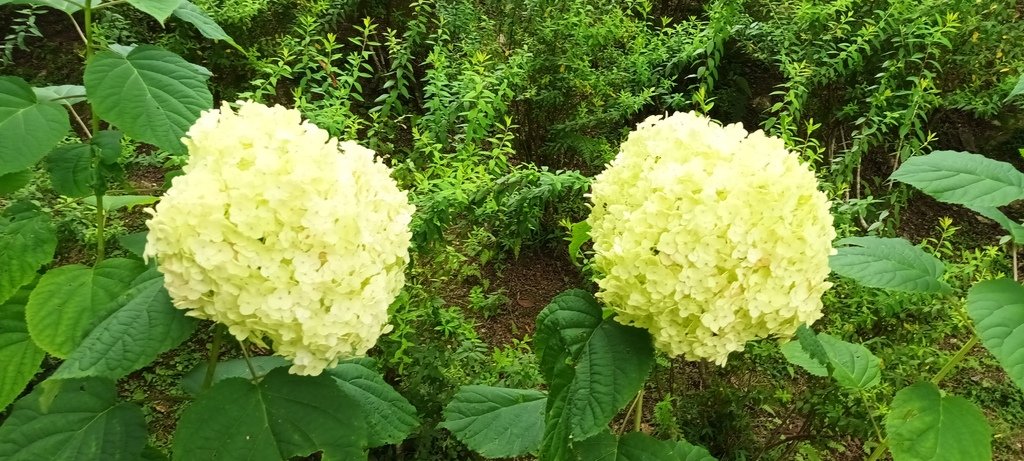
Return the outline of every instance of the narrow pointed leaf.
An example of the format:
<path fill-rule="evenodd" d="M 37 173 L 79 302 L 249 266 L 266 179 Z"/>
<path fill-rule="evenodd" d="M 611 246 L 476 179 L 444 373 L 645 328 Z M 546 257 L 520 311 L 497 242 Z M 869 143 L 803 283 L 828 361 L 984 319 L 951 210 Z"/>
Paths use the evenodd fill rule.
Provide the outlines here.
<path fill-rule="evenodd" d="M 0 411 L 6 408 L 22 391 L 39 369 L 45 354 L 30 338 L 24 316 L 24 309 L 30 289 L 24 288 L 4 303 L 0 303 L 0 361 L 3 365 L 3 371 L 0 375 Z"/>
<path fill-rule="evenodd" d="M 12 216 L 0 216 L 0 302 L 7 300 L 20 288 L 35 279 L 39 268 L 53 259 L 57 243 L 55 231 L 49 217 L 45 214 L 37 211 L 29 211 Z"/>
<path fill-rule="evenodd" d="M 885 424 L 894 461 L 949 461 L 988 460 L 992 459 L 991 441 L 992 433 L 984 414 L 971 402 L 960 397 L 945 395 L 932 383 L 921 382 L 902 389 L 894 397 L 890 411 L 885 420 Z"/>
<path fill-rule="evenodd" d="M 344 362 L 324 372 L 329 376 L 333 377 L 339 387 L 359 408 L 359 414 L 363 415 L 365 424 L 368 430 L 368 438 L 369 448 L 399 443 L 405 440 L 420 423 L 415 407 L 383 379 L 378 372 L 360 363 L 354 362 Z"/>
<path fill-rule="evenodd" d="M 280 367 L 270 372 L 257 385 L 243 378 L 231 378 L 222 381 L 203 393 L 181 416 L 175 433 L 172 460 L 215 461 L 278 461 L 321 451 L 322 461 L 354 461 L 367 459 L 366 429 L 357 405 L 348 398 L 329 376 L 297 376 L 288 374 L 286 369 Z"/>
<path fill-rule="evenodd" d="M 461 387 L 453 399 L 444 409 L 444 421 L 441 426 L 451 431 L 454 436 L 476 452 L 488 458 L 500 458 L 521 456 L 536 451 L 540 446 L 544 431 L 544 411 L 546 403 L 546 395 L 539 391 L 473 385 Z"/>
<path fill-rule="evenodd" d="M 29 395 L 15 403 L 8 418 L 0 428 L 0 459 L 7 461 L 68 460 L 85 461 L 138 461 L 146 444 L 146 425 L 141 409 L 134 405 L 118 401 L 114 382 L 103 379 L 86 379 L 49 381 L 39 386 Z"/>
<path fill-rule="evenodd" d="M 183 311 L 175 308 L 164 286 L 164 277 L 154 270 L 142 275 L 130 290 L 116 301 L 118 308 L 88 333 L 54 374 L 54 378 L 69 378 L 89 376 L 100 376 L 114 379 L 122 377 L 149 364 L 161 354 L 177 346 L 190 337 L 196 325 L 196 319 L 185 316 Z"/>
<path fill-rule="evenodd" d="M 16 77 L 0 77 L 0 139 L 4 140 L 0 145 L 0 175 L 23 170 L 34 165 L 63 139 L 70 129 L 70 123 L 66 109 L 56 102 L 39 101 L 32 89 L 24 80 Z"/>
<path fill-rule="evenodd" d="M 94 268 L 81 265 L 68 265 L 49 271 L 42 277 L 30 296 L 26 311 L 28 327 L 36 343 L 47 352 L 57 357 L 66 358 L 95 327 L 120 307 L 115 301 L 129 289 L 133 280 L 145 271 L 145 267 L 140 261 L 117 258 L 105 260 Z"/>
<path fill-rule="evenodd" d="M 905 240 L 898 238 L 852 237 L 836 241 L 837 254 L 830 256 L 829 265 L 836 274 L 853 279 L 864 286 L 910 292 L 948 292 L 951 288 L 940 279 L 944 271 L 944 266 L 941 261 Z"/>
<path fill-rule="evenodd" d="M 1019 388 L 1024 390 L 1024 287 L 1010 279 L 981 281 L 970 289 L 967 301 L 967 309 L 983 344 L 996 358 Z"/>
<path fill-rule="evenodd" d="M 927 155 L 910 158 L 894 172 L 891 178 L 911 185 L 941 201 L 963 205 L 997 207 L 1024 198 L 1024 174 L 1008 163 L 994 160 L 978 154 L 950 151 L 937 151 Z"/>
<path fill-rule="evenodd" d="M 112 51 L 104 51 L 96 54 L 87 64 L 84 75 L 84 82 L 90 100 L 97 115 L 117 126 L 133 139 L 153 144 L 169 152 L 183 152 L 185 148 L 180 139 L 203 111 L 212 107 L 212 96 L 206 84 L 207 76 L 199 72 L 189 63 L 176 54 L 151 45 L 140 45 L 132 50 L 125 56 Z"/>

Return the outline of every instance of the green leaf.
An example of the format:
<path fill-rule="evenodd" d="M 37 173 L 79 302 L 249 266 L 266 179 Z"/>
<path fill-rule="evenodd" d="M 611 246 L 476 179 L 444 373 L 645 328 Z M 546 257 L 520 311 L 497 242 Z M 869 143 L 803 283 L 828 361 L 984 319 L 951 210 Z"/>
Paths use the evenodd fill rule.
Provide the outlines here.
<path fill-rule="evenodd" d="M 836 274 L 853 279 L 864 286 L 910 292 L 947 292 L 952 289 L 940 279 L 944 271 L 944 266 L 941 261 L 905 240 L 898 238 L 861 237 L 843 238 L 836 242 L 837 254 L 830 256 L 829 265 Z"/>
<path fill-rule="evenodd" d="M 176 54 L 151 45 L 140 45 L 124 56 L 112 51 L 104 51 L 96 54 L 87 64 L 84 75 L 84 83 L 95 113 L 105 120 L 117 126 L 133 139 L 153 144 L 169 152 L 184 152 L 185 148 L 180 140 L 204 110 L 212 107 L 212 97 L 206 83 L 207 77 L 199 72 L 189 63 Z"/>
<path fill-rule="evenodd" d="M 145 267 L 140 261 L 117 258 L 105 259 L 93 269 L 79 264 L 63 266 L 48 272 L 42 277 L 33 291 L 26 307 L 26 317 L 29 329 L 35 342 L 49 354 L 65 359 L 95 327 L 121 306 L 115 301 L 129 289 L 133 280 L 145 271 Z"/>
<path fill-rule="evenodd" d="M 829 376 L 828 366 L 811 357 L 811 356 L 799 341 L 789 341 L 781 346 L 780 349 L 787 361 L 791 364 L 798 366 L 814 376 L 823 377 Z"/>
<path fill-rule="evenodd" d="M 59 194 L 70 197 L 83 197 L 93 194 L 92 187 L 95 177 L 95 170 L 93 164 L 93 146 L 86 144 L 77 143 L 59 146 L 47 156 L 47 170 L 50 176 L 53 189 Z"/>
<path fill-rule="evenodd" d="M 993 207 L 988 207 L 968 206 L 968 208 L 987 218 L 991 219 L 1000 225 L 1004 229 L 1005 229 L 1016 243 L 1024 243 L 1024 226 L 1016 222 L 1008 217 L 997 208 Z"/>
<path fill-rule="evenodd" d="M 0 143 L 0 175 L 18 171 L 31 167 L 63 139 L 70 129 L 70 125 L 67 112 L 61 105 L 53 102 L 40 102 L 30 86 L 22 79 L 15 77 L 0 77 L 0 139 L 6 140 Z"/>
<path fill-rule="evenodd" d="M 3 371 L 0 375 L 0 412 L 13 401 L 22 391 L 39 369 L 45 354 L 30 338 L 24 316 L 24 309 L 30 290 L 24 287 L 5 303 L 0 303 L 0 363 L 4 364 Z"/>
<path fill-rule="evenodd" d="M 997 207 L 1024 198 L 1024 174 L 1017 170 L 1009 163 L 994 160 L 978 154 L 950 151 L 937 151 L 927 155 L 910 158 L 894 172 L 891 178 L 911 185 L 941 201 L 963 205 Z"/>
<path fill-rule="evenodd" d="M 97 148 L 101 161 L 105 164 L 114 164 L 120 159 L 121 151 L 121 140 L 124 134 L 116 130 L 104 130 L 95 133 L 90 141 L 91 144 Z"/>
<path fill-rule="evenodd" d="M 880 360 L 862 345 L 849 343 L 827 334 L 819 334 L 818 338 L 826 352 L 833 369 L 832 376 L 841 386 L 853 389 L 865 389 L 877 385 L 881 376 Z"/>
<path fill-rule="evenodd" d="M 103 208 L 108 211 L 113 211 L 122 208 L 126 208 L 130 209 L 135 207 L 154 203 L 159 200 L 159 197 L 144 195 L 120 195 L 116 196 L 104 196 L 103 201 Z M 94 195 L 83 199 L 83 202 L 94 207 L 96 206 L 96 200 Z"/>
<path fill-rule="evenodd" d="M 199 461 L 213 460 L 278 461 L 296 456 L 306 456 L 322 450 L 322 461 L 350 461 L 367 459 L 366 449 L 367 443 L 363 415 L 359 414 L 357 404 L 351 401 L 329 376 L 293 376 L 281 367 L 270 372 L 257 384 L 241 378 L 227 378 L 203 393 L 182 414 L 175 433 L 172 460 Z"/>
<path fill-rule="evenodd" d="M 1018 387 L 1024 390 L 1024 287 L 1010 278 L 978 282 L 969 290 L 967 301 L 967 309 L 983 345 L 991 352 Z"/>
<path fill-rule="evenodd" d="M 85 461 L 138 461 L 147 440 L 146 425 L 141 409 L 135 405 L 118 402 L 115 384 L 109 380 L 93 378 L 89 379 L 49 381 L 39 386 L 29 395 L 15 403 L 8 418 L 0 429 L 0 459 L 7 461 L 68 460 Z"/>
<path fill-rule="evenodd" d="M 148 231 L 143 231 L 129 234 L 121 235 L 117 237 L 118 242 L 121 246 L 123 248 L 134 255 L 142 259 L 147 241 Z"/>
<path fill-rule="evenodd" d="M 589 223 L 586 221 L 579 221 L 581 222 L 573 223 L 570 227 L 570 242 L 568 246 L 568 250 L 570 258 L 573 264 L 579 265 L 578 258 L 581 254 L 581 249 L 583 244 L 590 240 L 590 236 L 589 233 L 591 229 Z"/>
<path fill-rule="evenodd" d="M 60 10 L 69 14 L 82 10 L 81 1 L 51 0 L 0 0 L 0 5 L 9 4 L 21 4 L 45 6 Z M 95 7 L 103 3 L 103 0 L 94 0 L 91 6 Z"/>
<path fill-rule="evenodd" d="M 579 443 L 577 454 L 579 461 L 718 461 L 703 448 L 692 445 L 685 441 L 676 442 L 659 440 L 640 432 L 632 432 L 624 434 L 617 438 L 606 431 Z"/>
<path fill-rule="evenodd" d="M 158 449 L 148 444 L 143 451 L 141 457 L 141 461 L 168 461 L 168 456 Z"/>
<path fill-rule="evenodd" d="M 161 354 L 177 346 L 190 337 L 196 325 L 196 319 L 185 316 L 184 311 L 175 308 L 164 286 L 164 277 L 152 269 L 138 278 L 132 289 L 115 301 L 119 308 L 92 329 L 54 374 L 54 378 L 72 378 L 88 376 L 98 376 L 117 379 L 143 367 L 153 361 Z"/>
<path fill-rule="evenodd" d="M 344 362 L 324 372 L 334 378 L 339 387 L 359 408 L 358 413 L 364 416 L 363 422 L 368 430 L 368 447 L 375 447 L 399 443 L 406 439 L 420 423 L 416 409 L 400 394 L 391 386 L 385 382 L 378 372 L 360 363 L 354 362 Z"/>
<path fill-rule="evenodd" d="M 540 362 L 540 367 L 549 385 L 549 395 L 545 411 L 546 430 L 541 449 L 541 458 L 548 460 L 571 459 L 568 450 L 571 440 L 584 440 L 604 430 L 613 417 L 627 404 L 642 387 L 653 365 L 654 355 L 651 337 L 646 330 L 623 325 L 603 317 L 601 309 L 592 295 L 582 290 L 569 290 L 559 295 L 538 315 L 535 346 Z"/>
<path fill-rule="evenodd" d="M 33 171 L 30 169 L 23 170 L 0 175 L 0 196 L 10 194 L 19 190 L 28 184 L 33 179 L 34 175 Z"/>
<path fill-rule="evenodd" d="M 516 457 L 535 452 L 540 446 L 544 433 L 544 413 L 547 395 L 539 391 L 473 385 L 461 387 L 444 411 L 444 421 L 440 426 L 451 431 L 456 438 L 478 453 L 488 458 Z"/>
<path fill-rule="evenodd" d="M 894 461 L 968 461 L 992 459 L 991 442 L 992 433 L 983 413 L 970 401 L 957 396 L 942 395 L 936 384 L 921 382 L 902 389 L 894 396 L 890 412 L 884 421 Z"/>
<path fill-rule="evenodd" d="M 20 288 L 35 279 L 39 268 L 52 261 L 57 244 L 55 230 L 48 216 L 42 212 L 30 211 L 11 217 L 0 216 L 0 302 L 7 300 Z"/>
<path fill-rule="evenodd" d="M 1010 92 L 1003 102 L 1007 102 L 1011 99 L 1021 94 L 1024 94 L 1024 75 L 1022 75 L 1018 81 L 1016 85 Z"/>
<path fill-rule="evenodd" d="M 218 362 L 214 371 L 214 375 L 211 385 L 230 378 L 237 378 L 252 379 L 253 377 L 244 359 L 232 359 Z M 283 357 L 275 356 L 259 356 L 250 358 L 251 363 L 257 374 L 256 378 L 261 378 L 274 369 L 284 367 L 289 367 L 293 364 Z M 202 386 L 205 379 L 207 365 L 205 362 L 198 365 L 183 378 L 181 382 L 182 389 L 192 395 L 198 395 L 203 391 Z"/>
<path fill-rule="evenodd" d="M 32 89 L 39 101 L 53 102 L 67 106 L 69 106 L 86 100 L 86 91 L 83 85 L 57 85 L 59 86 L 36 87 Z"/>
<path fill-rule="evenodd" d="M 173 12 L 174 16 L 191 24 L 205 37 L 215 40 L 222 40 L 230 44 L 237 49 L 243 51 L 231 37 L 212 19 L 200 8 L 188 0 L 183 0 Z"/>
<path fill-rule="evenodd" d="M 165 21 L 178 6 L 182 0 L 127 0 L 127 2 L 139 10 L 153 17 L 162 25 Z"/>

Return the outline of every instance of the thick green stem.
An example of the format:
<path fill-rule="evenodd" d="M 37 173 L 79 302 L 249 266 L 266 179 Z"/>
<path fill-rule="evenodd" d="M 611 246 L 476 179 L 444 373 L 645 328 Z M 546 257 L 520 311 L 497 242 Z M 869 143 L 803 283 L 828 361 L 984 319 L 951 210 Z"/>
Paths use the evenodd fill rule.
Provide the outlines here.
<path fill-rule="evenodd" d="M 221 350 L 221 346 L 223 341 L 223 326 L 218 324 L 214 329 L 213 338 L 208 356 L 207 367 L 202 387 L 204 389 L 209 388 L 213 382 Z"/>
<path fill-rule="evenodd" d="M 965 358 L 970 351 L 979 341 L 978 337 L 975 333 L 961 348 L 943 367 L 931 380 L 931 383 L 937 385 Z M 876 461 L 882 457 L 888 451 L 889 445 L 888 441 L 883 439 L 866 461 Z"/>
<path fill-rule="evenodd" d="M 105 256 L 105 247 L 106 237 L 105 233 L 106 219 L 106 213 L 103 203 L 103 198 L 106 192 L 106 179 L 104 175 L 98 158 L 98 154 L 94 154 L 95 175 L 93 189 L 96 200 L 96 212 L 95 219 L 97 227 L 96 236 L 96 264 L 101 263 Z M 83 7 L 85 46 L 85 57 L 87 66 L 94 53 L 94 43 L 93 34 L 94 30 L 93 17 L 93 0 L 85 0 Z M 95 111 L 91 110 L 90 117 L 91 133 L 87 132 L 87 136 L 100 131 L 100 119 L 96 116 Z"/>

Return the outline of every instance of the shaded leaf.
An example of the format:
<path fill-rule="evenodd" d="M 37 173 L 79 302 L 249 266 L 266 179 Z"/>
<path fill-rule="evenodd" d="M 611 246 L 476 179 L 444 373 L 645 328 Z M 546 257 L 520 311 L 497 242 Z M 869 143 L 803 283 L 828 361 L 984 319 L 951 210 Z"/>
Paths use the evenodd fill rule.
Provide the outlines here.
<path fill-rule="evenodd" d="M 444 421 L 441 426 L 451 431 L 454 436 L 473 450 L 488 458 L 516 457 L 535 452 L 540 446 L 544 433 L 544 413 L 547 395 L 539 391 L 474 385 L 461 387 L 444 411 Z"/>
<path fill-rule="evenodd" d="M 339 387 L 359 408 L 358 414 L 363 415 L 363 422 L 368 430 L 368 447 L 374 447 L 399 443 L 406 439 L 420 423 L 416 409 L 400 394 L 382 378 L 378 372 L 361 363 L 353 361 L 340 363 L 324 373 L 334 378 Z"/>
<path fill-rule="evenodd" d="M 27 170 L 18 171 L 0 175 L 0 196 L 10 194 L 19 190 L 28 184 L 34 176 L 32 169 L 25 169 Z"/>
<path fill-rule="evenodd" d="M 0 77 L 0 139 L 6 140 L 0 143 L 0 175 L 23 170 L 34 165 L 63 139 L 70 129 L 70 124 L 67 112 L 60 104 L 38 100 L 32 88 L 22 79 L 15 77 Z"/>
<path fill-rule="evenodd" d="M 236 378 L 253 379 L 252 374 L 244 359 L 233 359 L 218 362 L 214 370 L 214 375 L 211 385 L 230 378 Z M 261 378 L 274 369 L 284 367 L 289 367 L 293 364 L 288 360 L 279 356 L 257 356 L 249 359 L 257 374 L 256 378 Z M 202 391 L 202 385 L 205 379 L 207 367 L 207 362 L 199 364 L 184 377 L 181 382 L 182 389 L 192 395 L 199 395 Z"/>
<path fill-rule="evenodd" d="M 124 134 L 119 131 L 115 130 L 105 130 L 94 133 L 90 143 L 98 149 L 98 153 L 102 162 L 106 164 L 111 164 L 115 163 L 120 159 L 121 151 L 121 140 Z"/>
<path fill-rule="evenodd" d="M 95 180 L 95 171 L 93 163 L 93 147 L 87 144 L 75 143 L 57 147 L 47 157 L 47 170 L 50 176 L 53 189 L 59 194 L 70 197 L 84 197 L 93 194 L 92 187 Z"/>
<path fill-rule="evenodd" d="M 57 239 L 54 228 L 49 217 L 45 214 L 37 211 L 29 211 L 13 216 L 0 216 L 0 302 L 6 301 L 20 288 L 36 278 L 38 269 L 52 260 L 57 246 Z"/>
<path fill-rule="evenodd" d="M 174 16 L 191 24 L 205 37 L 215 40 L 223 40 L 240 50 L 242 50 L 233 39 L 211 18 L 200 8 L 188 0 L 183 0 L 173 12 Z"/>
<path fill-rule="evenodd" d="M 0 361 L 3 365 L 3 371 L 0 375 L 0 412 L 13 401 L 24 389 L 39 369 L 45 354 L 30 338 L 24 316 L 24 309 L 30 290 L 25 287 L 4 303 L 0 303 Z"/>

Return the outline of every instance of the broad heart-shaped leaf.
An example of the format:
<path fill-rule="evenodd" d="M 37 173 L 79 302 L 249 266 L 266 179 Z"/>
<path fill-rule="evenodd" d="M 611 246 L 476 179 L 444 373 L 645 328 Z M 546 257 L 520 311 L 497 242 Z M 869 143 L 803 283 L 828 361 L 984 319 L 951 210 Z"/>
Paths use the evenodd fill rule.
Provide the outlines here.
<path fill-rule="evenodd" d="M 359 414 L 363 415 L 363 421 L 368 430 L 368 447 L 375 447 L 403 442 L 420 423 L 416 408 L 383 379 L 378 372 L 359 362 L 354 361 L 340 363 L 324 373 L 334 378 L 337 385 L 359 408 Z"/>
<path fill-rule="evenodd" d="M 52 260 L 57 244 L 55 230 L 48 215 L 37 211 L 28 211 L 11 216 L 0 215 L 0 302 L 7 300 L 21 287 L 35 279 L 37 269 Z"/>
<path fill-rule="evenodd" d="M 83 461 L 138 461 L 146 443 L 146 425 L 141 409 L 129 403 L 118 402 L 115 385 L 112 381 L 96 378 L 72 380 L 51 380 L 40 385 L 29 395 L 15 403 L 8 418 L 0 428 L 0 459 L 7 461 L 70 460 Z"/>
<path fill-rule="evenodd" d="M 999 224 L 1003 229 L 1007 231 L 1014 241 L 1019 244 L 1024 243 L 1024 227 L 1001 212 L 998 208 L 992 207 L 986 207 L 968 206 L 968 208 L 987 218 L 992 220 Z"/>
<path fill-rule="evenodd" d="M 30 296 L 26 311 L 28 326 L 34 340 L 43 349 L 54 356 L 66 358 L 95 327 L 121 306 L 114 301 L 129 290 L 133 280 L 145 271 L 144 263 L 135 260 L 114 258 L 104 260 L 94 268 L 78 265 L 68 265 L 49 271 L 42 277 Z"/>
<path fill-rule="evenodd" d="M 578 461 L 717 461 L 707 450 L 684 441 L 677 442 L 660 440 L 640 432 L 632 432 L 624 434 L 618 438 L 606 431 L 584 441 L 578 442 L 576 454 Z"/>
<path fill-rule="evenodd" d="M 538 315 L 535 342 L 542 372 L 548 381 L 549 395 L 545 411 L 546 430 L 541 449 L 541 460 L 571 460 L 569 449 L 572 440 L 584 440 L 604 430 L 615 414 L 625 406 L 642 387 L 653 365 L 654 353 L 651 336 L 645 330 L 620 324 L 611 319 L 604 318 L 601 309 L 592 295 L 582 290 L 569 290 L 559 295 Z"/>
<path fill-rule="evenodd" d="M 950 151 L 936 151 L 924 156 L 910 158 L 893 173 L 891 178 L 911 185 L 941 201 L 963 205 L 997 207 L 1024 198 L 1024 174 L 1017 170 L 1009 163 L 994 160 L 978 154 Z"/>
<path fill-rule="evenodd" d="M 92 185 L 95 180 L 95 170 L 93 164 L 93 156 L 94 148 L 89 144 L 75 143 L 57 147 L 47 157 L 47 170 L 50 176 L 52 186 L 57 193 L 70 197 L 84 197 L 92 194 Z"/>
<path fill-rule="evenodd" d="M 39 369 L 45 354 L 30 338 L 24 316 L 24 307 L 27 302 L 30 289 L 23 288 L 5 303 L 0 303 L 0 361 L 3 365 L 3 370 L 0 374 L 0 412 L 19 395 Z"/>
<path fill-rule="evenodd" d="M 127 0 L 132 6 L 156 19 L 162 25 L 164 22 L 178 6 L 182 0 Z"/>
<path fill-rule="evenodd" d="M 878 384 L 881 376 L 880 360 L 862 345 L 849 343 L 827 334 L 819 334 L 818 338 L 824 348 L 832 366 L 832 377 L 842 386 L 854 389 L 865 389 Z"/>
<path fill-rule="evenodd" d="M 17 191 L 24 187 L 32 180 L 34 173 L 31 169 L 23 170 L 0 175 L 0 197 Z"/>
<path fill-rule="evenodd" d="M 885 420 L 885 425 L 894 461 L 955 461 L 992 460 L 991 442 L 992 433 L 984 414 L 972 402 L 957 396 L 942 395 L 937 386 L 928 382 L 920 382 L 900 390 L 894 397 L 890 411 Z"/>
<path fill-rule="evenodd" d="M 970 289 L 967 300 L 967 309 L 983 344 L 996 358 L 1019 388 L 1024 389 L 1024 287 L 1010 279 L 980 281 Z"/>
<path fill-rule="evenodd" d="M 231 37 L 211 18 L 200 8 L 188 0 L 182 0 L 177 8 L 173 13 L 174 16 L 191 24 L 205 37 L 215 40 L 223 40 L 240 50 L 242 50 Z"/>
<path fill-rule="evenodd" d="M 836 242 L 837 254 L 830 256 L 829 265 L 836 274 L 853 279 L 864 286 L 910 292 L 948 292 L 951 288 L 940 279 L 945 267 L 941 261 L 901 238 L 851 237 L 842 239 Z"/>
<path fill-rule="evenodd" d="M 183 152 L 185 148 L 180 139 L 204 110 L 212 107 L 212 97 L 206 83 L 208 77 L 199 72 L 189 63 L 176 54 L 151 45 L 140 45 L 124 56 L 112 51 L 99 52 L 87 63 L 84 75 L 84 83 L 90 100 L 97 115 L 121 129 L 129 136 L 139 141 L 150 143 L 170 152 Z"/>
<path fill-rule="evenodd" d="M 40 102 L 30 86 L 23 80 L 16 77 L 0 77 L 0 139 L 4 140 L 0 145 L 0 175 L 22 170 L 32 166 L 63 139 L 70 129 L 70 124 L 67 112 L 60 104 L 52 102 Z"/>
<path fill-rule="evenodd" d="M 57 378 L 71 378 L 89 376 L 100 376 L 115 379 L 141 368 L 156 359 L 160 354 L 177 346 L 190 337 L 196 325 L 196 319 L 184 316 L 184 311 L 175 308 L 164 285 L 164 277 L 155 270 L 150 270 L 133 282 L 133 287 L 114 302 L 119 307 L 88 333 L 78 347 L 74 349 L 52 377 Z"/>
<path fill-rule="evenodd" d="M 253 376 L 245 359 L 232 359 L 218 362 L 216 366 L 211 384 L 215 384 L 226 379 L 235 378 L 251 379 Z M 283 357 L 275 356 L 258 356 L 250 358 L 250 362 L 257 375 L 256 378 L 261 378 L 274 369 L 284 367 L 289 367 L 293 364 Z M 198 365 L 181 379 L 181 388 L 193 396 L 201 393 L 206 374 L 207 365 L 205 362 Z"/>
<path fill-rule="evenodd" d="M 32 89 L 39 101 L 54 102 L 68 106 L 87 100 L 84 86 L 78 85 L 57 85 L 59 86 L 37 87 Z"/>
<path fill-rule="evenodd" d="M 316 377 L 291 375 L 282 367 L 269 372 L 257 385 L 243 378 L 230 378 L 220 382 L 199 396 L 181 416 L 175 433 L 172 460 L 200 461 L 213 460 L 278 461 L 321 451 L 323 461 L 351 461 L 367 459 L 365 416 L 359 413 L 358 405 L 342 392 L 331 377 L 321 375 Z"/>
<path fill-rule="evenodd" d="M 461 387 L 444 411 L 444 421 L 440 426 L 451 431 L 454 436 L 476 452 L 488 458 L 500 458 L 521 456 L 536 451 L 540 446 L 544 431 L 544 412 L 547 395 L 539 391 L 473 385 Z"/>

